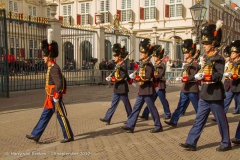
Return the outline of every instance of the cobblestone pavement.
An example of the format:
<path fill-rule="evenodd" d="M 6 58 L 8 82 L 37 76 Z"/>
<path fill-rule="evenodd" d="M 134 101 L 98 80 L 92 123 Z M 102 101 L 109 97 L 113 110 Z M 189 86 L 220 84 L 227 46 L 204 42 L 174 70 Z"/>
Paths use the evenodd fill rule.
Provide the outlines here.
<path fill-rule="evenodd" d="M 200 160 L 204 159 L 213 160 L 213 159 L 224 160 L 229 159 L 236 160 L 240 160 L 240 146 L 234 146 L 231 151 L 220 153 L 215 151 L 215 148 L 219 146 L 221 140 L 216 122 L 211 121 L 212 115 L 210 115 L 204 130 L 199 140 L 196 152 L 189 152 L 178 146 L 178 143 L 185 142 L 188 133 L 194 122 L 195 113 L 191 104 L 185 115 L 180 118 L 177 128 L 168 127 L 164 122 L 163 107 L 158 99 L 155 103 L 159 111 L 164 132 L 153 134 L 148 131 L 154 127 L 151 117 L 148 121 L 138 120 L 134 133 L 126 133 L 120 129 L 126 119 L 126 112 L 121 101 L 112 119 L 111 125 L 106 125 L 98 119 L 103 117 L 110 105 L 112 92 L 112 88 L 106 88 L 106 86 L 83 86 L 69 88 L 69 92 L 65 97 L 65 102 L 68 113 L 68 117 L 75 136 L 75 141 L 64 144 L 61 144 L 58 140 L 62 139 L 62 133 L 59 124 L 57 128 L 59 137 L 60 138 L 56 139 L 56 118 L 53 116 L 38 144 L 25 138 L 25 134 L 29 134 L 36 124 L 42 112 L 42 108 L 38 108 L 43 104 L 44 94 L 44 90 L 36 90 L 24 92 L 15 92 L 10 94 L 11 98 L 7 99 L 0 99 L 0 104 L 2 109 L 0 113 L 0 159 L 30 159 L 82 159 L 105 160 L 123 160 L 121 159 L 132 160 L 170 159 L 187 160 L 196 159 Z M 235 115 L 227 113 L 230 127 L 230 137 L 234 137 L 237 125 L 240 115 Z M 167 98 L 170 104 L 171 111 L 173 112 L 177 105 L 179 97 L 179 91 L 167 92 Z M 133 107 L 135 100 L 137 89 L 130 87 L 130 101 Z M 233 105 L 228 110 L 232 111 Z"/>

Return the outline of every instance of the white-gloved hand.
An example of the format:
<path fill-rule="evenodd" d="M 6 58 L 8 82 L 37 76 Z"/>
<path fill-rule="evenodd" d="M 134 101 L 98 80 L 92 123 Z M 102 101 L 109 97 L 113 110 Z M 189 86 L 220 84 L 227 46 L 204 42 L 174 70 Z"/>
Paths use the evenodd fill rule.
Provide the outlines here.
<path fill-rule="evenodd" d="M 60 101 L 58 100 L 60 99 L 57 99 L 53 98 L 53 100 L 55 103 Z"/>
<path fill-rule="evenodd" d="M 159 87 L 155 87 L 155 91 L 158 92 L 159 91 Z"/>
<path fill-rule="evenodd" d="M 132 86 L 135 87 L 136 87 L 136 83 L 132 83 Z"/>
<path fill-rule="evenodd" d="M 231 77 L 232 75 L 232 73 L 230 72 L 226 72 L 222 75 L 226 77 Z"/>
<path fill-rule="evenodd" d="M 197 50 L 200 50 L 200 44 L 197 44 L 196 47 Z"/>
<path fill-rule="evenodd" d="M 106 79 L 105 77 L 106 81 L 110 82 L 111 81 L 111 77 L 106 77 Z"/>
<path fill-rule="evenodd" d="M 197 73 L 194 77 L 196 78 L 194 79 L 201 80 L 204 78 L 204 73 Z"/>
<path fill-rule="evenodd" d="M 132 79 L 135 79 L 136 75 L 132 73 L 128 76 Z"/>
<path fill-rule="evenodd" d="M 176 81 L 182 81 L 182 77 L 176 77 Z"/>

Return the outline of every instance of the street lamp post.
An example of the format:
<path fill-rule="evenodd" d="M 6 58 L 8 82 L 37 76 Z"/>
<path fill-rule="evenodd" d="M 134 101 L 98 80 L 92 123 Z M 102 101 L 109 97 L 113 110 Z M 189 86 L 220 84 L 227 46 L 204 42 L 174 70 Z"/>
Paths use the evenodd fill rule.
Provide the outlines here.
<path fill-rule="evenodd" d="M 196 44 L 200 43 L 199 42 L 199 37 L 200 39 L 199 33 L 199 29 L 202 24 L 202 22 L 205 16 L 207 9 L 205 6 L 201 5 L 201 0 L 199 0 L 196 2 L 198 3 L 189 8 L 191 12 L 192 18 L 194 22 L 194 24 L 196 28 Z"/>

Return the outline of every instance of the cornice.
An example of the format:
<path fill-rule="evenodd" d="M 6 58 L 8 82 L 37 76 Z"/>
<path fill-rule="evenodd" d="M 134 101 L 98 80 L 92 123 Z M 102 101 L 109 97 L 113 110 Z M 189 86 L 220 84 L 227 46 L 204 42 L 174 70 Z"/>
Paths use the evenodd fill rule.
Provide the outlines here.
<path fill-rule="evenodd" d="M 26 3 L 38 6 L 40 5 L 40 0 L 25 0 L 26 2 Z"/>
<path fill-rule="evenodd" d="M 74 0 L 60 0 L 60 4 L 69 4 L 74 3 Z"/>

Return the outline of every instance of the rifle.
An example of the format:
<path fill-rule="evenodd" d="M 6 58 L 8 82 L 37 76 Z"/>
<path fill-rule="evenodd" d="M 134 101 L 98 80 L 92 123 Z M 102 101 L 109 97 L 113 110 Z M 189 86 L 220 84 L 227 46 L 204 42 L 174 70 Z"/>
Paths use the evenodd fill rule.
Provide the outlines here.
<path fill-rule="evenodd" d="M 154 55 L 156 55 L 156 52 L 154 53 L 148 57 L 146 61 L 141 63 L 141 65 L 143 65 L 147 64 Z M 130 75 L 136 75 L 136 74 L 140 68 L 139 66 L 138 69 L 137 69 Z M 156 51 L 161 48 L 161 46 L 156 50 Z M 140 61 L 144 60 L 142 59 L 138 60 Z"/>
<path fill-rule="evenodd" d="M 178 78 L 182 76 L 180 75 L 183 75 L 184 72 L 192 65 L 193 61 L 197 59 L 199 57 L 200 53 L 200 52 L 198 49 L 195 54 L 192 58 L 189 63 L 185 65 L 183 71 L 180 73 L 176 79 L 180 79 Z"/>
<path fill-rule="evenodd" d="M 132 51 L 123 59 L 124 60 L 119 63 L 121 64 L 117 64 L 113 72 L 112 71 L 107 78 L 106 76 L 106 80 L 109 76 L 109 78 L 113 75 L 114 71 L 115 73 L 117 69 L 120 68 L 123 63 L 123 62 L 127 60 L 130 54 L 134 52 L 134 50 Z"/>

